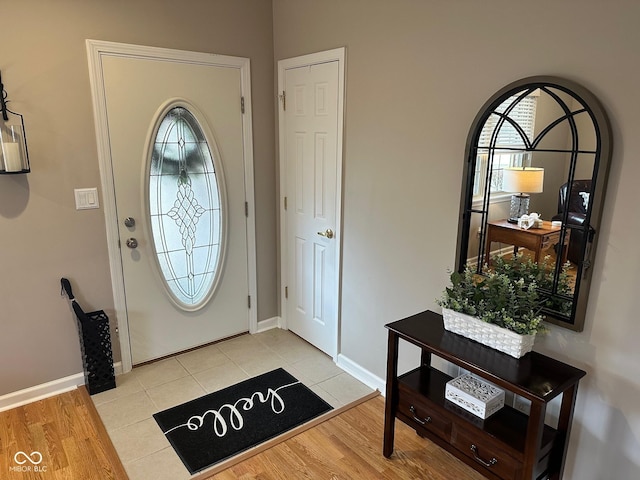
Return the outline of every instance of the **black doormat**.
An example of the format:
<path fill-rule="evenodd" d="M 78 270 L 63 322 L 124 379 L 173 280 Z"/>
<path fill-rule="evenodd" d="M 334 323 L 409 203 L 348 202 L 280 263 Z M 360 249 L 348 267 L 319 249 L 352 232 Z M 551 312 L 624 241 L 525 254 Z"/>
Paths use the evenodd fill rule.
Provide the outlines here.
<path fill-rule="evenodd" d="M 191 474 L 195 473 L 296 427 L 332 409 L 332 407 L 284 369 L 280 368 L 153 415 L 165 435 Z"/>

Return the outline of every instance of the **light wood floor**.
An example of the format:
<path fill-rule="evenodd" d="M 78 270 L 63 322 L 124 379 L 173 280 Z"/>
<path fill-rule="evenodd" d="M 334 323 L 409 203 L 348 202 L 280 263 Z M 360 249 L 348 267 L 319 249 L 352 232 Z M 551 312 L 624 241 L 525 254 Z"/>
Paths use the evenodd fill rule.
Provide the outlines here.
<path fill-rule="evenodd" d="M 57 480 L 61 479 L 78 480 L 125 480 L 127 476 L 104 429 L 86 389 L 83 388 L 0 413 L 0 478 L 10 480 Z M 16 452 L 23 452 L 37 462 L 39 458 L 34 452 L 41 454 L 42 460 L 38 465 L 34 465 L 22 455 Z"/>
<path fill-rule="evenodd" d="M 483 477 L 434 444 L 417 436 L 413 430 L 398 421 L 396 428 L 395 452 L 389 460 L 381 455 L 382 448 L 384 399 L 380 396 L 370 400 L 211 477 L 216 480 L 240 479 L 244 480 L 297 479 L 388 479 L 479 480 Z M 127 476 L 85 390 L 81 389 L 0 413 L 0 479 L 49 480 L 65 479 L 100 480 L 104 479 L 125 480 Z M 43 460 L 37 467 L 47 467 L 44 472 L 10 470 L 17 465 L 14 458 L 17 451 L 42 453 Z M 32 465 L 27 461 L 23 466 Z"/>
<path fill-rule="evenodd" d="M 400 422 L 396 424 L 395 450 L 390 460 L 382 456 L 384 407 L 384 397 L 378 396 L 319 425 L 214 476 L 214 480 L 249 479 L 269 480 L 274 479 L 320 479 L 343 480 L 384 479 L 479 480 L 485 478 L 434 444 L 416 435 L 415 431 Z"/>

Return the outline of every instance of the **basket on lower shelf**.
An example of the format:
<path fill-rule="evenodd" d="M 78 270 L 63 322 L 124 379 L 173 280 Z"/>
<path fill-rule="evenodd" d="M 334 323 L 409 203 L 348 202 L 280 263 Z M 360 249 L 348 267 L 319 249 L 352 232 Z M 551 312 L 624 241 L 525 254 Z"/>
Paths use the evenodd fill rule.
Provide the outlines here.
<path fill-rule="evenodd" d="M 116 387 L 112 354 L 109 321 L 108 317 L 103 310 L 85 313 L 80 306 L 74 299 L 68 279 L 61 278 L 62 289 L 67 293 L 77 318 L 83 364 L 85 373 L 85 383 L 90 395 L 96 394 Z"/>

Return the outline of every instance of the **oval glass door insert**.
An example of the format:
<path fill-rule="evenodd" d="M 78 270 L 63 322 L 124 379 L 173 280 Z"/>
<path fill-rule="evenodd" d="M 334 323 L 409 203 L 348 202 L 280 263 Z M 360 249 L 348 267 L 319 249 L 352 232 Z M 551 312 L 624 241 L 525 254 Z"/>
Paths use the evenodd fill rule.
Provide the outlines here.
<path fill-rule="evenodd" d="M 196 118 L 196 109 L 181 102 L 163 109 L 155 122 L 155 127 L 148 150 L 148 207 L 153 243 L 160 274 L 174 303 L 184 310 L 196 310 L 204 306 L 214 293 L 219 277 L 224 256 L 226 215 L 222 169 L 218 150 L 211 136 L 206 136 L 202 117 Z"/>

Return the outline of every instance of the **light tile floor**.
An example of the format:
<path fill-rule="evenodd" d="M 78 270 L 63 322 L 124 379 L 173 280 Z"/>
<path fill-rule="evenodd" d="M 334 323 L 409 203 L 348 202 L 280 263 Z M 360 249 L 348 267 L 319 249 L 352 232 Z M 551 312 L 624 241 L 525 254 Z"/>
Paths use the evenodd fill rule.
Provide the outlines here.
<path fill-rule="evenodd" d="M 134 369 L 129 373 L 116 377 L 117 388 L 92 396 L 102 420 L 131 480 L 183 480 L 191 477 L 152 417 L 154 413 L 221 389 L 251 377 L 282 367 L 298 379 L 335 408 L 347 404 L 372 392 L 370 388 L 358 381 L 334 364 L 331 358 L 290 332 L 278 328 L 254 335 L 245 335 Z"/>

